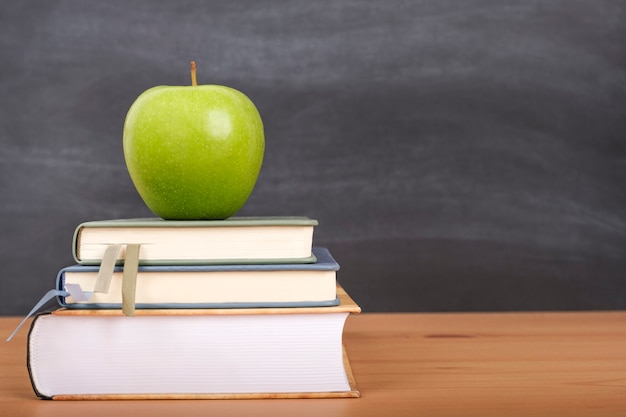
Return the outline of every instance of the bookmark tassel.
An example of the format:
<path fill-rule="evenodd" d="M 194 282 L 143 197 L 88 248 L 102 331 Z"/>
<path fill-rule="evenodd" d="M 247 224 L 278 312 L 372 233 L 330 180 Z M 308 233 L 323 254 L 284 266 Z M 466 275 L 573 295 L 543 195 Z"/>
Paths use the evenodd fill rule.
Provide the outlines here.
<path fill-rule="evenodd" d="M 82 302 L 90 301 L 94 293 L 108 293 L 113 273 L 122 245 L 117 244 L 108 246 L 103 256 L 95 283 L 93 292 L 84 291 L 79 284 L 65 283 L 64 286 L 66 291 L 73 297 L 75 301 Z"/>
<path fill-rule="evenodd" d="M 108 246 L 102 259 L 93 292 L 83 291 L 79 284 L 65 283 L 65 290 L 54 289 L 47 292 L 31 310 L 28 314 L 18 325 L 11 335 L 6 340 L 8 343 L 14 337 L 28 319 L 34 315 L 47 303 L 56 297 L 64 297 L 71 296 L 77 301 L 86 301 L 90 300 L 94 293 L 108 293 L 111 280 L 114 270 L 122 245 L 112 245 Z M 135 312 L 136 280 L 138 268 L 140 244 L 128 244 L 126 247 L 126 256 L 124 267 L 122 286 L 122 297 L 123 305 L 122 310 L 125 315 L 134 316 Z"/>
<path fill-rule="evenodd" d="M 113 245 L 109 245 L 106 249 L 101 262 L 100 267 L 94 288 L 94 292 L 104 293 L 108 293 L 112 276 L 122 245 L 118 244 Z"/>

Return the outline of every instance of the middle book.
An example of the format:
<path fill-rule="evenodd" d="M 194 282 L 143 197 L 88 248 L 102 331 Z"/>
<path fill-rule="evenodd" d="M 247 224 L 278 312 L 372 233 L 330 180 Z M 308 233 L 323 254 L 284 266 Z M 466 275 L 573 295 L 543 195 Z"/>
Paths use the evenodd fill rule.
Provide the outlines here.
<path fill-rule="evenodd" d="M 140 265 L 137 273 L 135 303 L 137 308 L 229 308 L 333 306 L 340 304 L 336 293 L 338 264 L 326 248 L 314 247 L 313 254 L 316 259 L 316 263 L 270 264 L 183 265 Z M 114 270 L 108 293 L 96 293 L 87 301 L 78 301 L 69 296 L 59 298 L 59 303 L 65 308 L 100 308 L 105 309 L 120 308 L 122 304 L 122 267 L 118 266 Z M 74 265 L 61 269 L 58 274 L 56 286 L 58 290 L 65 290 L 66 284 L 77 284 L 86 291 L 94 287 L 100 266 Z"/>

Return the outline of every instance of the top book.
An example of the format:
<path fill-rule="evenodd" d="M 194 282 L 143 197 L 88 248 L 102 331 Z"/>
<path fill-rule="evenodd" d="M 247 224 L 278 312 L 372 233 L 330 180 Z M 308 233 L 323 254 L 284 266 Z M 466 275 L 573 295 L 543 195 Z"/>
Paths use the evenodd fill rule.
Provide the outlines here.
<path fill-rule="evenodd" d="M 122 245 L 118 258 L 118 264 L 125 256 L 125 244 L 140 244 L 139 263 L 149 265 L 185 264 L 312 263 L 317 260 L 312 252 L 313 231 L 318 221 L 304 217 L 232 217 L 225 220 L 165 220 L 157 218 L 123 219 L 92 221 L 80 224 L 75 230 L 73 240 L 73 257 L 78 264 L 95 265 L 100 264 L 107 248 L 112 245 Z"/>

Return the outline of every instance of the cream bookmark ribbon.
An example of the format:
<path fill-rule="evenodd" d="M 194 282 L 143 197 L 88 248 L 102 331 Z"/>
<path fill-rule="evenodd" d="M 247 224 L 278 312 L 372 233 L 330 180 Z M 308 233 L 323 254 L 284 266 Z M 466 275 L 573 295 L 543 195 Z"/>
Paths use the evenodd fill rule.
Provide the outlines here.
<path fill-rule="evenodd" d="M 111 281 L 119 254 L 123 245 L 116 244 L 114 245 L 109 245 L 105 250 L 94 286 L 93 292 L 84 291 L 79 284 L 65 283 L 65 290 L 77 301 L 89 301 L 94 293 L 108 293 Z"/>
<path fill-rule="evenodd" d="M 140 244 L 127 244 L 123 270 L 122 287 L 122 310 L 125 315 L 131 316 L 135 316 L 136 282 L 139 262 Z M 108 293 L 111 280 L 119 254 L 122 245 L 109 245 L 105 251 L 100 267 L 94 288 L 94 292 Z M 66 284 L 66 289 L 71 293 L 73 292 L 71 287 Z"/>
<path fill-rule="evenodd" d="M 100 267 L 93 292 L 108 293 L 112 276 L 122 245 L 116 244 L 114 245 L 109 245 L 106 249 L 101 262 Z"/>
<path fill-rule="evenodd" d="M 110 284 L 115 267 L 122 245 L 109 245 L 105 251 L 101 262 L 93 292 L 83 291 L 79 284 L 65 283 L 65 290 L 54 289 L 47 292 L 20 323 L 10 336 L 6 340 L 7 342 L 11 340 L 27 320 L 36 313 L 48 302 L 56 297 L 64 297 L 71 296 L 78 301 L 86 301 L 90 300 L 94 293 L 108 293 Z M 130 316 L 135 316 L 136 281 L 138 268 L 140 248 L 141 244 L 128 244 L 126 247 L 126 254 L 124 264 L 122 287 L 122 310 L 125 315 Z"/>
<path fill-rule="evenodd" d="M 135 316 L 136 283 L 138 268 L 140 245 L 138 244 L 128 244 L 126 248 L 126 254 L 124 266 L 122 285 L 122 310 L 125 315 L 130 316 Z"/>
<path fill-rule="evenodd" d="M 135 316 L 136 282 L 139 262 L 140 244 L 127 244 L 123 271 L 122 288 L 122 310 L 125 315 L 130 316 Z M 109 245 L 105 251 L 94 288 L 94 292 L 107 293 L 109 290 L 111 280 L 119 253 L 121 249 L 121 245 Z"/>

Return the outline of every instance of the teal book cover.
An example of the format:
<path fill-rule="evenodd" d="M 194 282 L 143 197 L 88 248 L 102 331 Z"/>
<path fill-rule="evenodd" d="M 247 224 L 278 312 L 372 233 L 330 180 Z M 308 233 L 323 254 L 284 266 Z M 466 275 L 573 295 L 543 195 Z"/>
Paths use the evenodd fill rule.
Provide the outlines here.
<path fill-rule="evenodd" d="M 137 272 L 136 291 L 136 308 L 242 308 L 334 306 L 339 302 L 336 292 L 338 264 L 326 247 L 312 247 L 312 253 L 317 261 L 313 263 L 273 264 L 264 263 L 252 264 L 163 265 L 140 265 Z M 90 300 L 79 301 L 68 295 L 58 297 L 60 306 L 68 308 L 97 308 L 101 309 L 120 308 L 122 304 L 121 287 L 123 276 L 123 266 L 119 265 L 114 268 L 109 290 L 105 293 L 90 293 Z M 63 268 L 57 274 L 56 289 L 65 293 L 67 284 L 80 285 L 83 291 L 90 292 L 94 287 L 99 271 L 99 266 L 78 264 Z"/>

